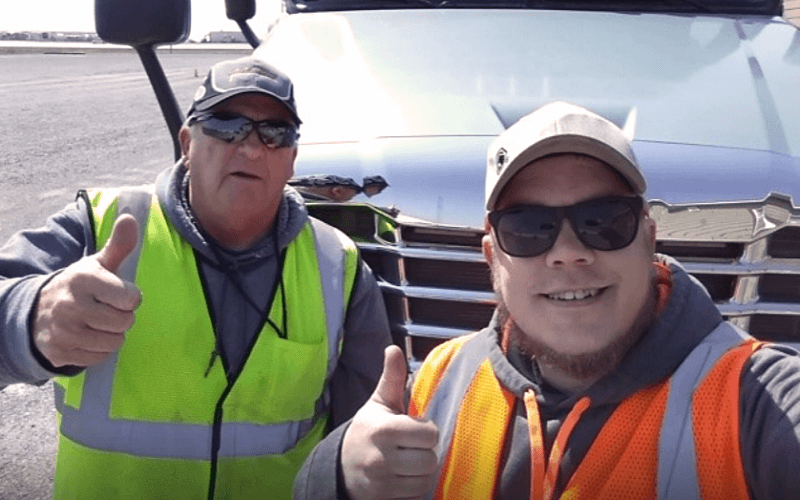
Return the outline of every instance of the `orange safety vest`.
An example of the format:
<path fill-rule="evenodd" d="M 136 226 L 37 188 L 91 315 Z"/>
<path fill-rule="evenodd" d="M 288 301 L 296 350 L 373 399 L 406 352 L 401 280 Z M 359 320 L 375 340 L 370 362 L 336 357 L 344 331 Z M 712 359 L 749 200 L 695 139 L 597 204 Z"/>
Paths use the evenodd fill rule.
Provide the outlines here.
<path fill-rule="evenodd" d="M 739 380 L 744 367 L 752 353 L 763 345 L 728 323 L 722 323 L 696 347 L 669 379 L 636 392 L 620 403 L 603 427 L 567 484 L 560 498 L 566 500 L 599 500 L 658 499 L 747 500 L 749 496 L 741 459 L 739 433 Z M 486 353 L 493 337 L 474 334 L 453 340 L 436 348 L 421 367 L 412 389 L 409 414 L 430 419 L 437 425 L 440 435 L 437 451 L 440 458 L 440 470 L 437 488 L 427 498 L 476 500 L 493 498 L 502 467 L 501 456 L 517 397 L 502 386 L 496 377 Z M 582 414 L 592 405 L 588 397 L 579 400 L 559 430 L 548 461 L 545 463 L 542 428 L 533 389 L 525 393 L 531 440 L 531 500 L 551 500 L 560 462 L 570 433 Z"/>

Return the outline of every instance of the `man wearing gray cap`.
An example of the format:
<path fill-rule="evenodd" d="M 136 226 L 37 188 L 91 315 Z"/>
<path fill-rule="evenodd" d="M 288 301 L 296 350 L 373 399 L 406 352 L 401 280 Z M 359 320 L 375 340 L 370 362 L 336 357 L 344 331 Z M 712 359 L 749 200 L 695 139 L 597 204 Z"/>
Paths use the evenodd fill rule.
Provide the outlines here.
<path fill-rule="evenodd" d="M 433 350 L 416 373 L 406 393 L 406 368 L 397 348 L 387 347 L 383 375 L 374 394 L 349 424 L 337 429 L 318 445 L 301 470 L 295 486 L 295 499 L 366 499 L 415 498 L 462 499 L 790 499 L 800 490 L 800 356 L 790 348 L 762 344 L 724 320 L 704 289 L 672 259 L 655 253 L 656 224 L 648 215 L 645 180 L 631 148 L 631 136 L 607 120 L 582 107 L 557 101 L 540 107 L 498 136 L 489 149 L 486 180 L 486 229 L 483 252 L 490 267 L 499 306 L 488 328 L 450 341 Z"/>
<path fill-rule="evenodd" d="M 16 382 L 38 383 L 55 376 L 56 403 L 59 414 L 59 446 L 54 487 L 54 498 L 110 499 L 115 498 L 290 498 L 294 476 L 312 447 L 332 428 L 349 419 L 368 398 L 380 377 L 382 353 L 390 341 L 387 317 L 377 284 L 351 241 L 339 231 L 308 216 L 300 194 L 286 185 L 293 172 L 300 122 L 289 78 L 263 61 L 250 57 L 215 64 L 198 90 L 180 135 L 183 158 L 157 178 L 154 188 L 83 190 L 75 203 L 49 219 L 45 228 L 17 233 L 0 251 L 0 386 Z"/>

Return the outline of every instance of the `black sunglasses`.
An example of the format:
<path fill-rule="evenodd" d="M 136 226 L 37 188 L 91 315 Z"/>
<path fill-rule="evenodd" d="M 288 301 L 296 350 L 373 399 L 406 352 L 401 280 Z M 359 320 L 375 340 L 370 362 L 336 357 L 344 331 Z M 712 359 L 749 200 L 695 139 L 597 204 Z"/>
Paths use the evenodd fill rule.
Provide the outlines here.
<path fill-rule="evenodd" d="M 611 196 L 584 201 L 571 206 L 559 207 L 532 205 L 517 205 L 503 210 L 490 212 L 488 216 L 500 247 L 506 254 L 518 257 L 532 257 L 540 255 L 552 248 L 559 234 L 563 220 L 567 219 L 579 240 L 588 248 L 604 251 L 618 250 L 630 245 L 637 235 L 640 214 L 643 207 L 643 198 L 636 196 Z"/>
<path fill-rule="evenodd" d="M 274 149 L 295 146 L 300 135 L 295 125 L 289 123 L 270 120 L 256 121 L 240 115 L 225 113 L 210 113 L 193 116 L 189 119 L 188 124 L 201 123 L 201 128 L 204 134 L 231 143 L 242 142 L 255 130 L 261 142 L 270 149 Z"/>

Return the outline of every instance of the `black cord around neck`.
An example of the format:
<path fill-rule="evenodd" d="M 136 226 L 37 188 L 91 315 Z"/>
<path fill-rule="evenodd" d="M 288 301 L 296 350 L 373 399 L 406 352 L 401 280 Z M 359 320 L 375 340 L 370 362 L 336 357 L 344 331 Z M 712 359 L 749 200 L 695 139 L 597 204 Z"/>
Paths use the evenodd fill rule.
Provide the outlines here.
<path fill-rule="evenodd" d="M 278 327 L 270 317 L 270 310 L 274 299 L 264 307 L 260 307 L 246 291 L 240 280 L 241 276 L 238 263 L 229 261 L 223 258 L 219 249 L 218 250 L 212 242 L 208 245 L 217 260 L 216 267 L 218 267 L 245 300 L 260 316 L 264 317 L 266 322 L 272 327 L 280 338 L 285 339 L 288 337 L 287 309 L 285 287 L 283 277 L 283 272 L 286 249 L 281 253 L 278 245 L 277 234 L 273 234 L 273 238 L 275 257 L 277 259 L 278 275 L 278 285 L 281 293 L 282 317 L 282 324 L 283 328 Z"/>

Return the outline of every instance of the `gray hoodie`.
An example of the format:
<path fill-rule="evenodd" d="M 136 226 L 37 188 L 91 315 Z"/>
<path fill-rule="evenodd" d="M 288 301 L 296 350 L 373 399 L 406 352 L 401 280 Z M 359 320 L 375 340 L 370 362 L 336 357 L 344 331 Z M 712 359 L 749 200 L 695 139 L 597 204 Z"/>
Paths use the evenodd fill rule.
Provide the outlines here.
<path fill-rule="evenodd" d="M 308 219 L 308 214 L 301 196 L 292 187 L 286 187 L 273 231 L 250 249 L 239 252 L 228 251 L 216 244 L 197 224 L 188 202 L 188 172 L 180 162 L 162 173 L 156 181 L 155 192 L 170 221 L 182 236 L 195 250 L 218 340 L 217 355 L 209 352 L 209 362 L 222 362 L 229 376 L 237 373 L 243 364 L 255 335 L 261 329 L 266 311 L 279 284 L 278 276 L 280 252 L 293 240 Z M 96 251 L 88 210 L 81 197 L 47 220 L 43 228 L 16 233 L 0 250 L 0 387 L 17 382 L 40 383 L 56 375 L 75 374 L 81 370 L 76 367 L 53 368 L 37 351 L 32 342 L 30 324 L 39 290 L 60 270 Z M 351 417 L 372 392 L 381 374 L 384 348 L 390 341 L 388 321 L 380 292 L 368 267 L 361 261 L 345 324 L 344 340 L 339 363 L 328 386 L 332 408 L 331 426 L 335 426 Z"/>

